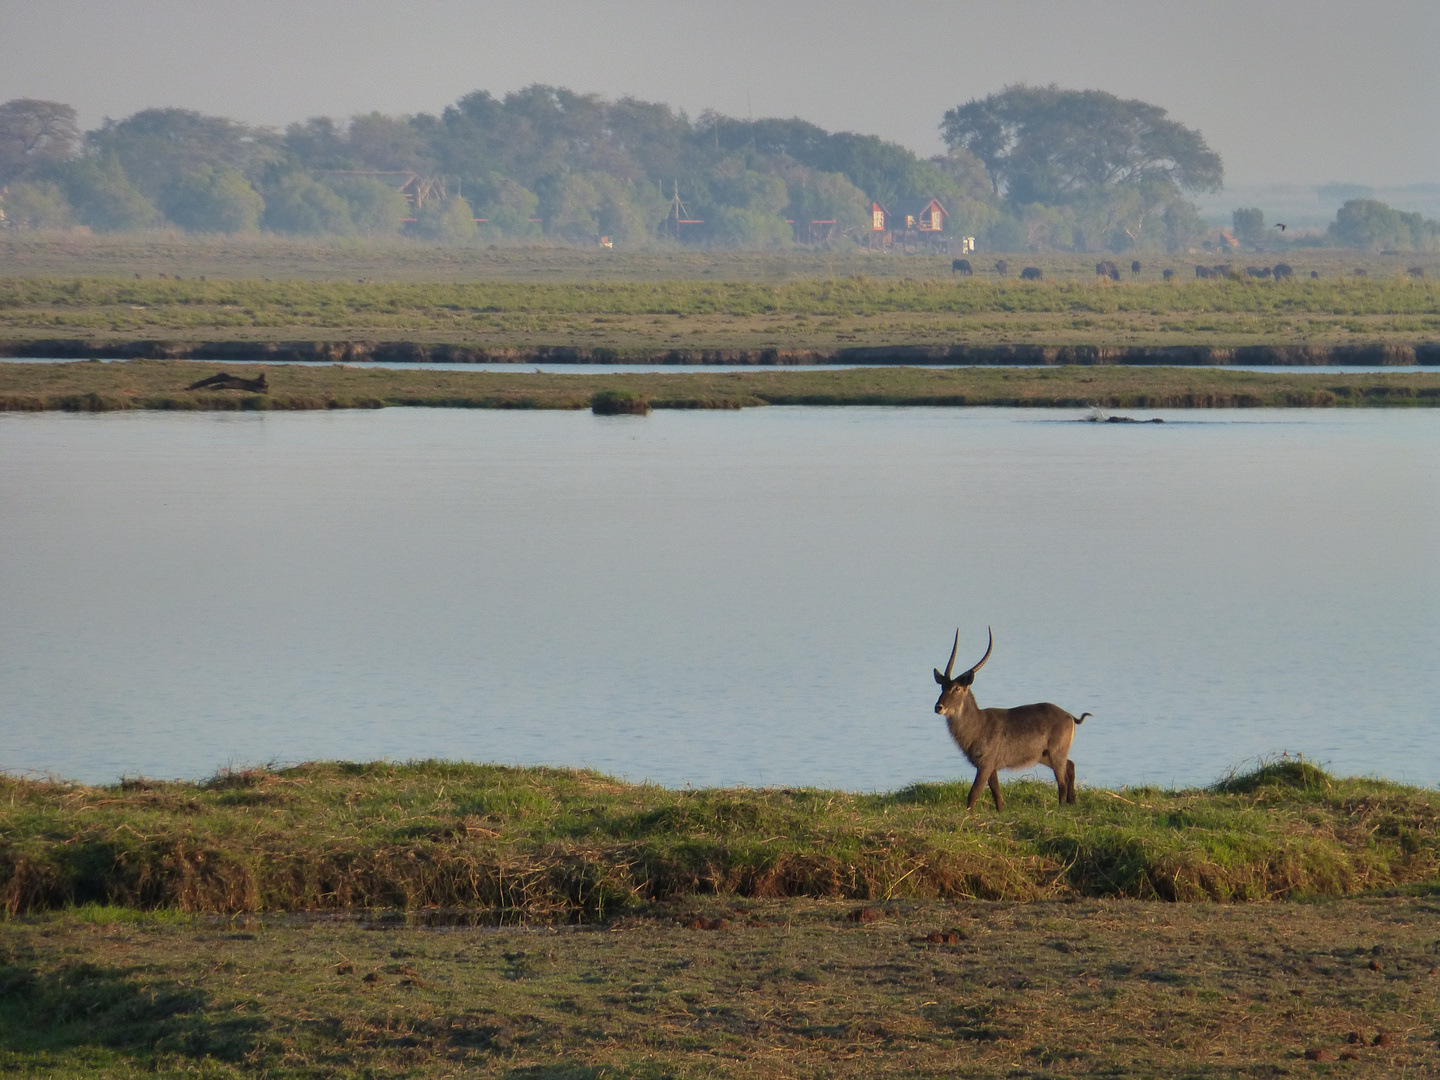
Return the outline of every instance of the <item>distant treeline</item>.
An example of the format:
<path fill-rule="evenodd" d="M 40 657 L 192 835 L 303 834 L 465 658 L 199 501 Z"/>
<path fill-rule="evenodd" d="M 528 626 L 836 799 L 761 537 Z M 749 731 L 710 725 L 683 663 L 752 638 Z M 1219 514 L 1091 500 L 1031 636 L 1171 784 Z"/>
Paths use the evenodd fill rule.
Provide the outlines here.
<path fill-rule="evenodd" d="M 939 124 L 948 152 L 929 159 L 874 136 L 828 131 L 800 119 L 739 120 L 708 110 L 693 119 L 663 103 L 597 97 L 539 84 L 498 98 L 477 90 L 435 115 L 314 118 L 278 130 L 177 108 L 149 109 L 82 133 L 72 106 L 24 98 L 0 104 L 0 224 L 13 229 L 85 227 L 99 232 L 169 227 L 199 232 L 384 237 L 405 234 L 442 241 L 753 247 L 872 245 L 935 250 L 954 237 L 972 236 L 987 250 L 1186 250 L 1209 232 L 1185 194 L 1220 188 L 1222 162 L 1195 131 L 1167 118 L 1163 108 L 1097 91 L 1015 86 L 946 111 Z M 1332 237 L 1339 243 L 1409 250 L 1437 247 L 1440 226 L 1359 199 L 1342 210 Z M 944 215 L 917 208 L 937 199 Z"/>

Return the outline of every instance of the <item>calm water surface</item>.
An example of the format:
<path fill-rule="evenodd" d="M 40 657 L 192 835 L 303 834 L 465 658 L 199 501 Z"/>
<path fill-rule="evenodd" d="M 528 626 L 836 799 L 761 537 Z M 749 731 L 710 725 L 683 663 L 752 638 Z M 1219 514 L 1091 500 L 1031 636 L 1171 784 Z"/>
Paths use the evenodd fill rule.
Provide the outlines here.
<path fill-rule="evenodd" d="M 512 363 L 463 363 L 388 361 L 358 361 L 340 365 L 325 361 L 206 359 L 200 361 L 226 364 L 313 367 L 333 367 L 465 371 L 594 375 L 628 373 L 727 373 L 739 371 L 829 371 L 854 370 L 868 366 L 857 364 L 759 365 L 688 364 L 587 364 L 540 362 Z M 1409 365 L 1167 365 L 1173 367 L 1292 374 L 1412 373 L 1437 370 L 1435 366 Z M 913 366 L 945 370 L 960 369 L 1020 368 L 1045 370 L 1040 364 L 926 364 L 922 365 L 880 365 L 885 368 Z M 0 363 L 51 364 L 85 362 L 67 358 L 0 357 Z M 128 361 L 111 359 L 97 361 L 103 363 L 124 363 Z"/>
<path fill-rule="evenodd" d="M 101 782 L 126 774 L 199 777 L 225 766 L 319 758 L 435 757 L 584 766 L 667 784 L 819 785 L 872 790 L 970 774 L 933 709 L 932 666 L 943 666 L 958 624 L 962 666 L 978 660 L 993 625 L 996 651 L 975 686 L 981 705 L 1049 700 L 1091 713 L 1073 747 L 1082 784 L 1204 783 L 1253 755 L 1298 750 L 1344 773 L 1376 773 L 1428 786 L 1440 780 L 1435 668 L 1440 642 L 1440 413 L 1431 410 L 1164 412 L 1165 425 L 1074 424 L 1078 411 L 768 408 L 731 413 L 659 412 L 646 418 L 435 409 L 282 414 L 0 414 L 0 766 Z"/>

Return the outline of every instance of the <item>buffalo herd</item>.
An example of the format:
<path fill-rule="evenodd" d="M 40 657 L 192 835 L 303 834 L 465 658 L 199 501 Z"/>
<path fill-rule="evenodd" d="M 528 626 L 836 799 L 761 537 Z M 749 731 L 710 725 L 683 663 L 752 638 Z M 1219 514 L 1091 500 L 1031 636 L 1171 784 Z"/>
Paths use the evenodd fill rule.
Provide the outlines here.
<path fill-rule="evenodd" d="M 1244 268 L 1243 276 L 1258 279 L 1293 280 L 1295 270 L 1289 265 L 1282 262 L 1272 267 L 1264 267 L 1248 266 Z M 1197 279 L 1227 279 L 1242 280 L 1242 274 L 1228 263 L 1214 266 L 1195 265 L 1195 275 Z M 1318 273 L 1312 272 L 1312 277 L 1318 277 Z"/>
<path fill-rule="evenodd" d="M 1246 266 L 1242 273 L 1230 264 L 1196 265 L 1194 271 L 1196 279 L 1223 279 L 1242 280 L 1246 277 L 1254 279 L 1282 281 L 1293 281 L 1295 274 L 1294 268 L 1284 262 L 1272 266 Z M 1116 282 L 1121 281 L 1121 270 L 1114 261 L 1103 260 L 1095 264 L 1096 276 Z M 976 271 L 969 259 L 957 258 L 952 261 L 952 273 L 971 277 Z M 1020 271 L 1020 279 L 1028 281 L 1044 280 L 1042 271 L 1037 267 L 1029 266 Z M 1412 278 L 1423 279 L 1425 275 L 1424 267 L 1409 267 L 1405 273 Z M 1002 276 L 1007 275 L 1008 265 L 1005 259 L 994 262 L 994 272 Z M 1176 270 L 1166 268 L 1162 272 L 1163 280 L 1169 282 L 1175 278 Z M 1130 266 L 1131 275 L 1140 275 L 1141 263 L 1135 259 Z M 1367 277 L 1367 271 L 1361 267 L 1351 271 L 1354 277 Z M 1320 273 L 1312 270 L 1309 275 L 1311 279 L 1319 279 Z"/>

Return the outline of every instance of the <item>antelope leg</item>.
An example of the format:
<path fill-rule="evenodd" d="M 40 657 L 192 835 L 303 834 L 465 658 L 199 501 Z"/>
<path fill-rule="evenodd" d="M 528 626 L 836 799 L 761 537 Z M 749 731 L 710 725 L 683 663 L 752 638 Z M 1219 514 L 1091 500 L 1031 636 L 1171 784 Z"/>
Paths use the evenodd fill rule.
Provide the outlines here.
<path fill-rule="evenodd" d="M 977 767 L 976 777 L 973 783 L 967 799 L 967 810 L 973 810 L 976 801 L 979 793 L 984 786 L 986 773 L 984 767 Z"/>

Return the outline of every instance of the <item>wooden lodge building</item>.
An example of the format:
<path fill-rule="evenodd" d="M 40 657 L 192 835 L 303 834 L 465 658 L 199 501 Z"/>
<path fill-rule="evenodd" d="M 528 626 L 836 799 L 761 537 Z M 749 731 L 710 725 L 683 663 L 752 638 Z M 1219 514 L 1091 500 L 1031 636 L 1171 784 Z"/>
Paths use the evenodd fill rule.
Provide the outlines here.
<path fill-rule="evenodd" d="M 942 253 L 948 250 L 948 241 L 945 235 L 949 213 L 938 199 L 912 198 L 897 200 L 888 208 L 877 202 L 871 202 L 872 226 L 868 245 L 873 248 L 887 248 L 898 246 L 907 252 L 925 250 Z"/>

